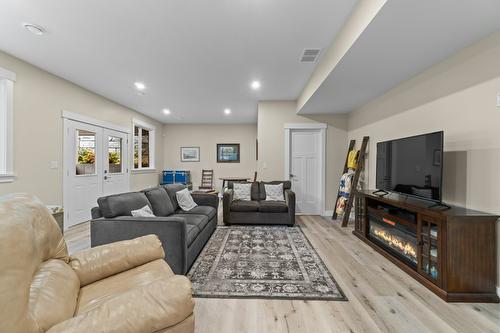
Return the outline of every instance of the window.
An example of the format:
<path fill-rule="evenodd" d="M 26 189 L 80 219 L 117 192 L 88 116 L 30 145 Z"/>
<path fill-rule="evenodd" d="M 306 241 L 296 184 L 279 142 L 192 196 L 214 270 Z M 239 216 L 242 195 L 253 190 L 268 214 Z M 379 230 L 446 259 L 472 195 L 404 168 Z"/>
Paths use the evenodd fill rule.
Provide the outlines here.
<path fill-rule="evenodd" d="M 9 182 L 14 180 L 13 165 L 13 93 L 15 78 L 15 74 L 0 67 L 0 182 Z"/>
<path fill-rule="evenodd" d="M 134 135 L 133 146 L 133 170 L 155 170 L 154 161 L 154 147 L 155 131 L 154 127 L 150 125 L 134 119 L 133 126 L 134 126 L 133 131 Z"/>
<path fill-rule="evenodd" d="M 76 175 L 96 175 L 96 170 L 95 165 L 96 163 L 95 158 L 96 146 L 95 148 L 96 138 L 96 133 L 88 131 L 82 130 L 77 130 L 76 141 L 77 148 L 76 150 L 78 153 L 76 159 Z"/>
<path fill-rule="evenodd" d="M 122 173 L 122 138 L 113 136 L 108 136 L 108 169 L 110 174 L 117 173 Z"/>

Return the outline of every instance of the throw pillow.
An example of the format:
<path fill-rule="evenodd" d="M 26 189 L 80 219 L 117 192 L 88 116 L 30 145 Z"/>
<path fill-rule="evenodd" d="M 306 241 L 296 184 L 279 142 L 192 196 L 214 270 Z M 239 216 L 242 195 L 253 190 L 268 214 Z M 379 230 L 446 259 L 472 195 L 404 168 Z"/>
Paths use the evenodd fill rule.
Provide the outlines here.
<path fill-rule="evenodd" d="M 134 217 L 155 217 L 151 209 L 148 205 L 145 206 L 139 209 L 131 211 L 131 215 Z"/>
<path fill-rule="evenodd" d="M 266 195 L 266 201 L 285 201 L 283 193 L 283 183 L 275 185 L 265 184 L 264 184 Z"/>
<path fill-rule="evenodd" d="M 250 183 L 234 183 L 233 186 L 234 195 L 233 196 L 233 200 L 239 200 L 250 201 L 251 199 L 251 188 L 252 184 Z"/>
<path fill-rule="evenodd" d="M 176 198 L 178 203 L 180 207 L 183 211 L 188 211 L 196 207 L 197 205 L 194 201 L 188 189 L 186 188 L 182 190 L 177 192 L 176 193 Z"/>

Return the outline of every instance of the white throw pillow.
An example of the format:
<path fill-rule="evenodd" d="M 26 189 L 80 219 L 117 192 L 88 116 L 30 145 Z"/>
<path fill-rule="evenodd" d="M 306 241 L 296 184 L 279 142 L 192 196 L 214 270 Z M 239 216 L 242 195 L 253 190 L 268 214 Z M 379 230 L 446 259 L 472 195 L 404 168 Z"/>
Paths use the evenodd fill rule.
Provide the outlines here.
<path fill-rule="evenodd" d="M 151 209 L 148 205 L 145 206 L 139 209 L 131 211 L 132 216 L 135 217 L 155 217 Z"/>
<path fill-rule="evenodd" d="M 251 188 L 252 184 L 250 183 L 234 183 L 233 186 L 234 195 L 233 196 L 233 200 L 241 200 L 250 201 L 251 199 Z"/>
<path fill-rule="evenodd" d="M 180 207 L 183 211 L 188 211 L 196 207 L 197 205 L 194 201 L 188 189 L 186 188 L 182 190 L 177 192 L 176 191 L 176 195 L 177 201 Z"/>
<path fill-rule="evenodd" d="M 283 193 L 283 183 L 275 185 L 268 184 L 264 184 L 266 195 L 266 201 L 285 201 Z"/>

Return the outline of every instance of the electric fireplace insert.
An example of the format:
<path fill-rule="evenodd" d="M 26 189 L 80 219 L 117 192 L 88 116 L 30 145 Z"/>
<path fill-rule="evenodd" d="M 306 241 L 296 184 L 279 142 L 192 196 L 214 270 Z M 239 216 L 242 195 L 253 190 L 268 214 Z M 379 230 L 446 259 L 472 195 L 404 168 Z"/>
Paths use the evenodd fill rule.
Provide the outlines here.
<path fill-rule="evenodd" d="M 391 218 L 368 212 L 369 232 L 368 237 L 376 243 L 405 261 L 416 269 L 417 266 L 417 227 L 415 219 L 408 220 L 404 221 L 395 217 Z"/>

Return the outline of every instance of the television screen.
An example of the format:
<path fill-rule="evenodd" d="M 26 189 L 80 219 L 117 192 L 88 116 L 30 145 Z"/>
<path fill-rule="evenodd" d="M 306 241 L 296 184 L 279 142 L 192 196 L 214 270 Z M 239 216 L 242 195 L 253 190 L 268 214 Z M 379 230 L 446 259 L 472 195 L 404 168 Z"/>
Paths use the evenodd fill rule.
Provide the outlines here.
<path fill-rule="evenodd" d="M 437 201 L 441 201 L 442 197 L 442 180 L 443 142 L 444 132 L 433 133 L 377 143 L 377 158 L 376 181 L 377 189 L 402 193 Z"/>

